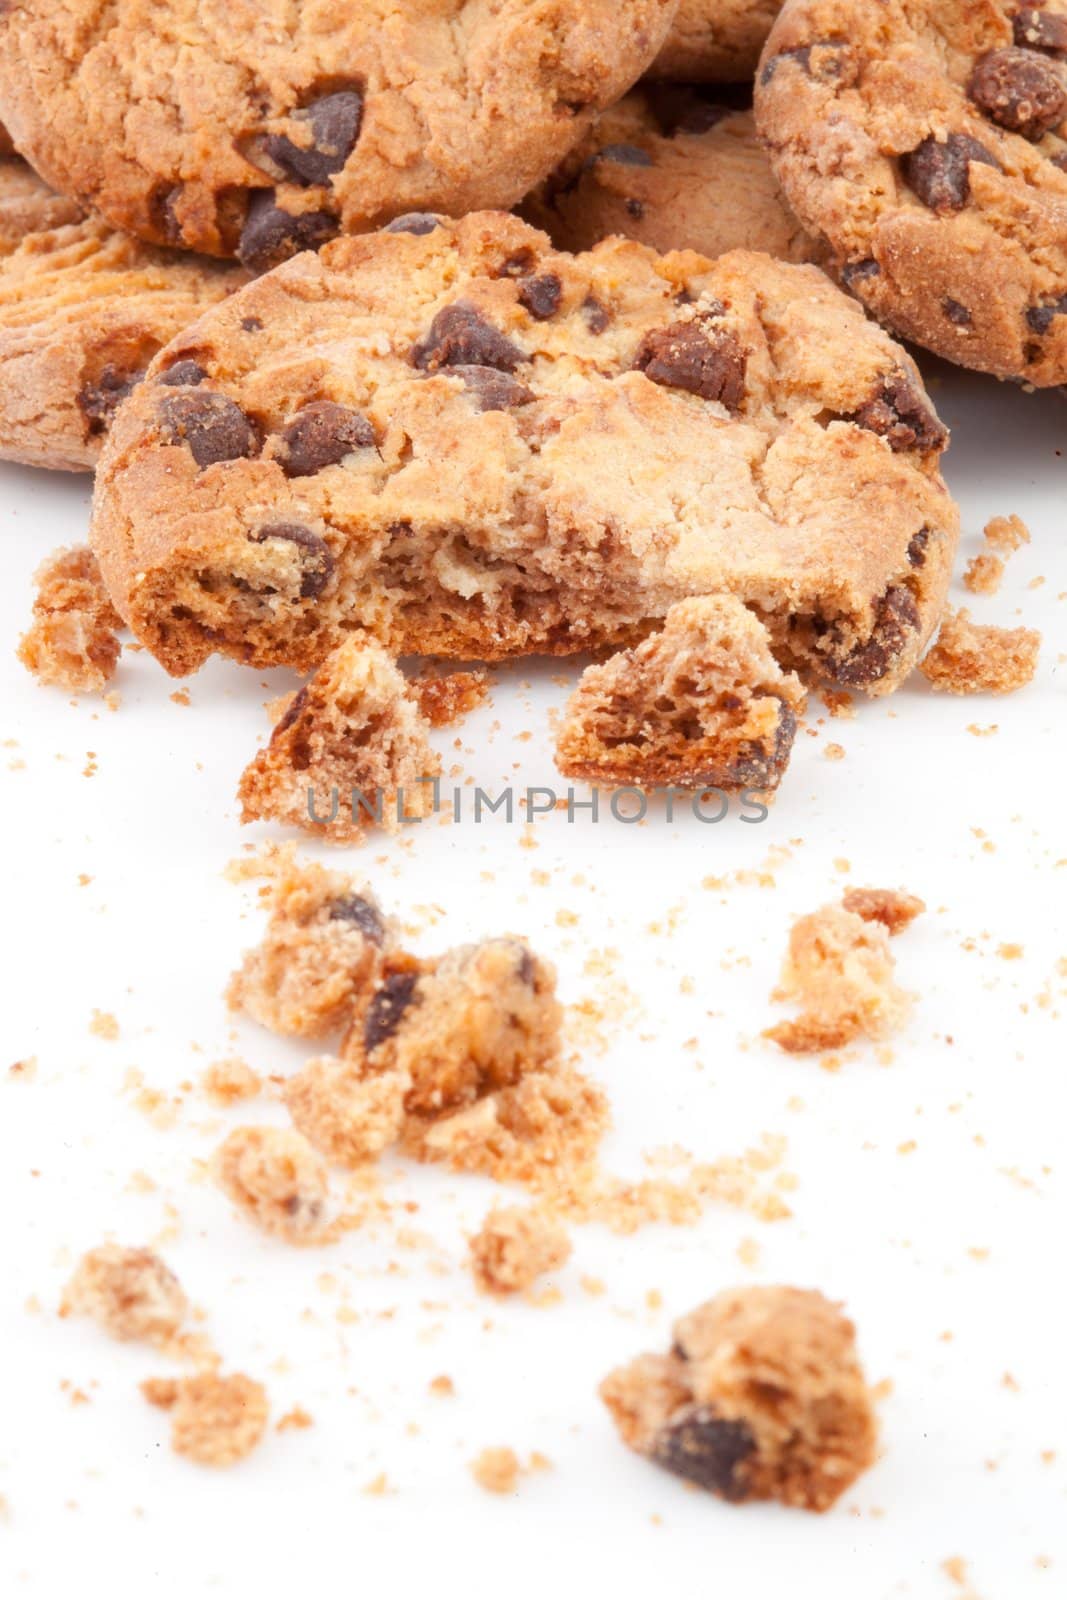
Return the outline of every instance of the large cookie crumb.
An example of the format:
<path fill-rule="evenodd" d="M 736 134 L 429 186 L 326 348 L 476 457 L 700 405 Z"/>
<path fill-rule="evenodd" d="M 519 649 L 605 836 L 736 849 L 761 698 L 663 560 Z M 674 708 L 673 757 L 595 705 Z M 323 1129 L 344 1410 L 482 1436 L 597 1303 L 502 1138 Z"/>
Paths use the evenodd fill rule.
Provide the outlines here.
<path fill-rule="evenodd" d="M 512 1494 L 516 1488 L 521 1469 L 520 1462 L 514 1451 L 507 1447 L 493 1447 L 483 1450 L 471 1464 L 471 1471 L 478 1485 L 488 1492 L 496 1494 Z"/>
<path fill-rule="evenodd" d="M 206 1372 L 178 1379 L 148 1379 L 141 1385 L 143 1395 L 151 1404 L 171 1412 L 171 1444 L 175 1452 L 199 1464 L 218 1467 L 231 1465 L 249 1455 L 262 1439 L 269 1416 L 269 1403 L 264 1386 L 243 1374 L 220 1375 Z"/>
<path fill-rule="evenodd" d="M 60 1315 L 76 1314 L 91 1317 L 113 1337 L 125 1341 L 147 1341 L 157 1345 L 168 1345 L 174 1340 L 189 1311 L 189 1303 L 177 1278 L 158 1255 L 146 1249 L 107 1244 L 86 1252 L 66 1288 L 60 1308 Z"/>
<path fill-rule="evenodd" d="M 1022 628 L 1012 629 L 972 623 L 967 609 L 949 610 L 945 614 L 936 643 L 920 664 L 920 669 L 935 690 L 958 695 L 987 693 L 1004 694 L 1016 691 L 1032 681 L 1037 667 L 1041 638 L 1039 631 Z"/>
<path fill-rule="evenodd" d="M 234 1203 L 258 1226 L 294 1245 L 320 1244 L 332 1236 L 327 1219 L 328 1178 L 326 1166 L 310 1145 L 299 1133 L 270 1127 L 242 1127 L 231 1133 L 216 1153 L 214 1167 L 217 1182 Z"/>
<path fill-rule="evenodd" d="M 571 1252 L 571 1245 L 565 1231 L 550 1218 L 534 1210 L 511 1207 L 496 1207 L 487 1214 L 479 1231 L 470 1240 L 471 1266 L 476 1284 L 484 1292 L 497 1295 L 507 1295 L 527 1289 L 541 1276 L 558 1268 L 567 1260 Z"/>
<path fill-rule="evenodd" d="M 33 622 L 17 648 L 20 661 L 42 682 L 76 692 L 101 692 L 116 670 L 121 648 L 117 632 L 124 624 L 107 595 L 95 557 L 86 545 L 58 549 L 39 566 L 35 574 L 36 593 L 33 605 Z"/>
<path fill-rule="evenodd" d="M 768 1498 L 818 1513 L 828 1509 L 875 1457 L 876 1428 L 870 1394 L 856 1355 L 853 1325 L 819 1292 L 783 1287 L 730 1289 L 677 1322 L 671 1354 L 645 1356 L 610 1374 L 599 1390 L 626 1444 L 669 1471 L 731 1502 Z"/>

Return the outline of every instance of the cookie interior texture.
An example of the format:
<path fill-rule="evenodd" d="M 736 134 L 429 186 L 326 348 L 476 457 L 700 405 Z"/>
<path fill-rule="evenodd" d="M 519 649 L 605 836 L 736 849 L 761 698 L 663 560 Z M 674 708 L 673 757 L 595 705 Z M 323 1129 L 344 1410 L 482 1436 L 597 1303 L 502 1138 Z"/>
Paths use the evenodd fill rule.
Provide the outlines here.
<path fill-rule="evenodd" d="M 244 269 L 156 249 L 121 234 L 98 219 L 84 218 L 79 205 L 56 194 L 18 157 L 0 158 L 0 457 L 52 469 L 85 470 L 94 464 L 116 408 L 144 372 L 154 355 L 204 310 L 247 280 Z"/>
<path fill-rule="evenodd" d="M 662 251 L 690 248 L 712 258 L 735 248 L 758 249 L 783 260 L 816 261 L 819 251 L 787 207 L 758 139 L 746 92 L 734 86 L 706 87 L 645 82 L 602 115 L 557 170 L 522 204 L 521 213 L 529 222 L 547 231 L 559 248 L 584 251 L 614 232 Z"/>
<path fill-rule="evenodd" d="M 121 408 L 97 478 L 92 540 L 112 596 L 138 635 L 173 673 L 191 672 L 216 649 L 248 662 L 312 668 L 356 626 L 394 650 L 486 659 L 631 643 L 677 601 L 698 594 L 735 593 L 765 621 L 779 661 L 805 674 L 882 693 L 911 669 L 941 609 L 957 535 L 957 514 L 937 471 L 946 438 L 909 357 L 818 271 L 737 251 L 712 264 L 690 252 L 664 257 L 616 239 L 579 258 L 552 251 L 546 238 L 509 215 L 486 213 L 454 223 L 417 215 L 375 235 L 343 240 L 277 268 L 204 316 L 156 358 L 145 382 Z"/>
<path fill-rule="evenodd" d="M 733 596 L 714 596 L 681 602 L 668 612 L 664 627 L 637 646 L 587 669 L 568 705 L 556 737 L 556 760 L 563 774 L 592 781 L 639 785 L 710 786 L 728 791 L 776 789 L 787 765 L 805 697 L 797 677 L 781 672 L 770 651 L 768 635 L 754 615 Z"/>
<path fill-rule="evenodd" d="M 432 207 L 458 215 L 482 205 L 511 205 L 554 167 L 598 111 L 618 98 L 650 63 L 666 35 L 675 0 L 360 0 L 360 4 L 276 6 L 253 0 L 236 14 L 230 0 L 118 0 L 103 9 L 93 0 L 37 0 L 0 9 L 0 104 L 19 147 L 56 188 L 91 202 L 112 223 L 150 241 L 240 258 L 257 270 L 344 231 L 360 230 L 412 209 Z"/>
<path fill-rule="evenodd" d="M 788 201 L 809 231 L 827 240 L 839 278 L 875 315 L 900 332 L 961 365 L 1046 387 L 1067 381 L 1067 11 L 1021 8 L 998 0 L 948 6 L 890 0 L 874 8 L 860 0 L 795 0 L 780 17 L 768 42 L 756 88 L 757 120 Z"/>
<path fill-rule="evenodd" d="M 738 82 L 752 77 L 762 48 L 782 0 L 681 0 L 671 30 L 651 70 L 656 77 L 691 82 Z"/>

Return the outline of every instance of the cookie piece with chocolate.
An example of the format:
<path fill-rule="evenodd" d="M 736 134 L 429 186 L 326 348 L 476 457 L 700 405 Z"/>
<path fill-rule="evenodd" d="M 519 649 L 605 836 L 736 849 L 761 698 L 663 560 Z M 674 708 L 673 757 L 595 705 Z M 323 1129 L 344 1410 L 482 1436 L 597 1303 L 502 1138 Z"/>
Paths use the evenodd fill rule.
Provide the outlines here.
<path fill-rule="evenodd" d="M 941 611 L 957 534 L 957 514 L 937 470 L 947 439 L 912 360 L 817 270 L 738 250 L 711 262 L 689 251 L 659 256 L 632 241 L 608 239 L 587 254 L 569 255 L 511 215 L 487 213 L 342 240 L 275 269 L 202 318 L 161 353 L 122 412 L 98 477 L 91 538 L 117 606 L 169 671 L 187 673 L 217 650 L 249 663 L 312 670 L 357 628 L 392 651 L 479 660 L 629 645 L 685 597 L 729 593 L 758 610 L 778 660 L 804 677 L 887 692 L 910 671 Z"/>
<path fill-rule="evenodd" d="M 859 0 L 797 0 L 782 12 L 768 40 L 756 86 L 757 122 L 785 197 L 806 229 L 828 241 L 830 264 L 845 285 L 886 325 L 956 363 L 1041 387 L 1067 381 L 1067 49 L 1067 14 L 1057 0 L 1045 8 L 1021 8 L 1012 0 L 990 0 L 985 6 L 892 0 L 873 8 Z"/>

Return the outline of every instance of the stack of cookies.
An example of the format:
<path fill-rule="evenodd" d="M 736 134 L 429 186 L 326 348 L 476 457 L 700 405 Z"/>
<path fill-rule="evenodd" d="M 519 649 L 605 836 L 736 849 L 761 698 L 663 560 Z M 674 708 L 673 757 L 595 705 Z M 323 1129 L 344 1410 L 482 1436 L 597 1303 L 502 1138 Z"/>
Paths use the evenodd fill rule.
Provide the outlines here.
<path fill-rule="evenodd" d="M 943 613 L 959 522 L 938 470 L 947 437 L 899 334 L 964 365 L 1036 386 L 1067 380 L 1067 11 L 1018 9 L 1012 0 L 919 0 L 758 0 L 369 0 L 354 6 L 127 0 L 29 0 L 0 9 L 0 115 L 13 149 L 0 160 L 0 455 L 57 469 L 98 466 L 91 541 L 112 606 L 170 673 L 191 673 L 212 653 L 314 673 L 354 633 L 389 651 L 480 659 L 634 649 L 680 604 L 718 596 L 667 635 L 688 643 L 642 656 L 699 689 L 703 711 L 659 725 L 655 684 L 636 706 L 625 659 L 582 715 L 620 730 L 633 780 L 740 783 L 755 771 L 772 787 L 784 766 L 799 698 L 767 686 L 766 651 L 790 680 L 888 693 L 917 665 Z M 680 722 L 709 755 L 692 760 Z"/>

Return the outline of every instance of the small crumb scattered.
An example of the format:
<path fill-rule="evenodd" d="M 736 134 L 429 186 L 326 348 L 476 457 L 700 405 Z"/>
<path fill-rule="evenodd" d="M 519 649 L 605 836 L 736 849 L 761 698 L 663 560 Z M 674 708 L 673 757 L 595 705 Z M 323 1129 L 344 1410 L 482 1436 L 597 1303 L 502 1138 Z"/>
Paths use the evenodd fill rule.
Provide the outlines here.
<path fill-rule="evenodd" d="M 258 1096 L 263 1088 L 262 1078 L 239 1056 L 212 1062 L 202 1075 L 200 1080 L 202 1091 L 216 1104 L 226 1106 Z"/>
<path fill-rule="evenodd" d="M 120 1034 L 119 1024 L 115 1016 L 109 1012 L 104 1012 L 94 1008 L 89 1025 L 89 1031 L 95 1036 L 108 1041 L 114 1041 L 118 1039 Z"/>
<path fill-rule="evenodd" d="M 521 1469 L 519 1461 L 514 1451 L 506 1447 L 485 1449 L 471 1464 L 471 1471 L 478 1485 L 488 1492 L 501 1495 L 511 1494 L 515 1491 Z"/>
<path fill-rule="evenodd" d="M 86 545 L 58 549 L 39 566 L 35 574 L 36 591 L 30 627 L 18 645 L 18 658 L 40 682 L 74 692 L 101 692 L 116 670 L 121 648 L 117 632 L 123 625 L 108 596 L 95 558 Z"/>
<path fill-rule="evenodd" d="M 479 1232 L 470 1239 L 470 1259 L 475 1282 L 483 1292 L 503 1296 L 527 1289 L 541 1276 L 558 1268 L 567 1260 L 571 1252 L 571 1243 L 564 1229 L 543 1213 L 533 1208 L 497 1207 L 488 1213 Z"/>
<path fill-rule="evenodd" d="M 171 1412 L 171 1444 L 175 1452 L 199 1464 L 218 1467 L 230 1465 L 248 1456 L 263 1437 L 269 1417 L 269 1404 L 264 1387 L 242 1373 L 227 1375 L 206 1372 L 178 1379 L 148 1379 L 140 1386 L 148 1403 Z"/>

